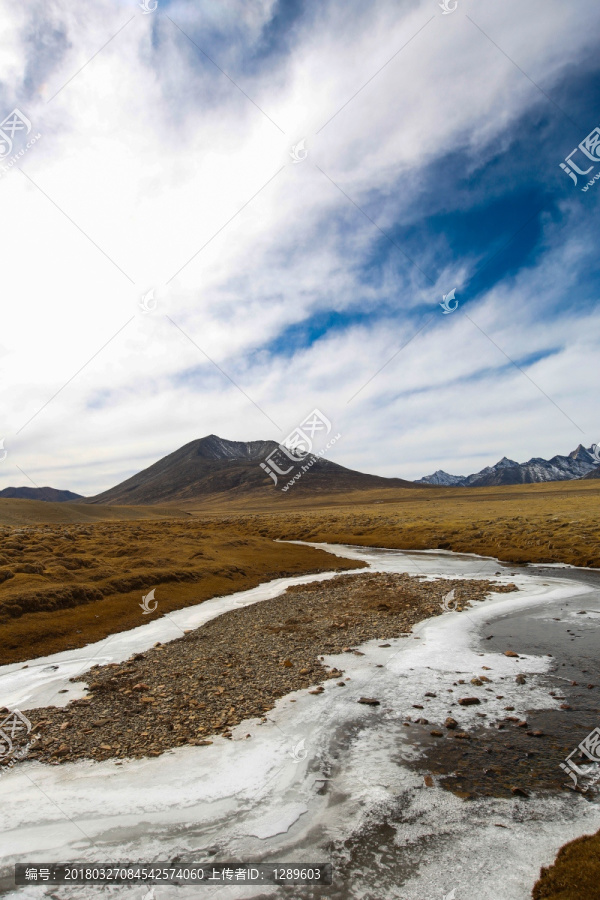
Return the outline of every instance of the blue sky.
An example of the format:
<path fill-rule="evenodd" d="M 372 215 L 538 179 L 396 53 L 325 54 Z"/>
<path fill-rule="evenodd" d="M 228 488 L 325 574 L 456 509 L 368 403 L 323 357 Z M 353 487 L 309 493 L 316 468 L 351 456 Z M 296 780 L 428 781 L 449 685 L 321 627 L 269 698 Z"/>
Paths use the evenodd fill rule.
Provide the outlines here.
<path fill-rule="evenodd" d="M 595 40 L 600 11 L 591 0 L 581 0 L 575 13 L 558 0 L 490 4 L 462 0 L 445 16 L 438 2 L 254 2 L 159 2 L 149 13 L 136 2 L 101 0 L 80 14 L 65 1 L 35 2 L 2 6 L 7 25 L 0 65 L 1 119 L 17 107 L 31 124 L 31 133 L 15 135 L 13 165 L 0 172 L 0 193 L 5 211 L 3 328 L 0 343 L 4 399 L 0 429 L 7 455 L 0 465 L 0 485 L 42 483 L 93 494 L 187 442 L 210 433 L 237 440 L 282 439 L 316 406 L 342 435 L 334 454 L 341 464 L 385 475 L 417 478 L 439 467 L 463 475 L 505 456 L 522 460 L 600 442 L 597 363 L 600 340 L 598 237 L 600 182 L 581 192 L 600 167 L 600 152 L 576 186 L 558 164 L 600 124 L 600 84 Z M 439 302 L 454 287 L 459 306 L 444 316 Z M 153 289 L 151 309 L 139 303 Z"/>

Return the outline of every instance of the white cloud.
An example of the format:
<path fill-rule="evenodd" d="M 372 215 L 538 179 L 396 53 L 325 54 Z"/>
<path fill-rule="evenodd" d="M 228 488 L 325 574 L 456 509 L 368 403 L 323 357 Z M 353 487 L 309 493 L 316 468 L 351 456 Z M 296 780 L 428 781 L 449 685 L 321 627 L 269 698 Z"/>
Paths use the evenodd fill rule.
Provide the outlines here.
<path fill-rule="evenodd" d="M 412 309 L 427 302 L 434 313 L 442 291 L 467 279 L 468 260 L 456 260 L 432 288 L 400 254 L 384 267 L 380 283 L 364 285 L 363 263 L 383 236 L 312 164 L 320 166 L 362 207 L 377 194 L 380 227 L 409 222 L 435 186 L 423 184 L 424 165 L 467 146 L 474 156 L 527 111 L 548 101 L 462 14 L 467 10 L 525 71 L 551 89 L 566 67 L 587 51 L 600 10 L 586 1 L 586 25 L 559 2 L 504 3 L 491 10 L 461 1 L 461 15 L 440 17 L 436 3 L 358 5 L 325 3 L 295 27 L 292 50 L 249 66 L 275 2 L 207 5 L 203 22 L 190 4 L 173 4 L 165 10 L 196 40 L 225 32 L 213 54 L 236 82 L 287 132 L 285 136 L 159 12 L 144 17 L 135 3 L 102 0 L 79 15 L 63 0 L 44 8 L 63 54 L 58 67 L 46 62 L 27 100 L 27 113 L 43 138 L 22 160 L 23 168 L 45 194 L 14 169 L 0 180 L 0 192 L 10 225 L 4 237 L 3 310 L 0 350 L 4 384 L 10 384 L 2 427 L 10 457 L 0 470 L 3 486 L 24 480 L 5 466 L 16 462 L 38 482 L 94 493 L 192 438 L 212 432 L 240 440 L 283 435 L 163 317 L 169 314 L 285 431 L 316 404 L 336 418 L 345 437 L 335 452 L 340 462 L 383 474 L 417 477 L 454 459 L 459 470 L 477 468 L 503 454 L 553 453 L 574 446 L 573 429 L 515 369 L 497 372 L 503 356 L 462 317 L 440 317 L 350 405 L 346 401 L 420 324 L 416 315 L 394 330 L 378 316 L 285 357 L 259 349 L 296 323 L 326 310 Z M 590 314 L 539 322 L 542 291 L 556 303 L 581 266 L 582 234 L 568 240 L 551 234 L 552 250 L 540 266 L 485 298 L 471 314 L 509 354 L 523 357 L 558 343 L 561 352 L 535 365 L 530 374 L 587 429 L 597 393 L 582 368 L 598 351 L 598 317 Z M 10 49 L 0 66 L 6 97 L 20 98 L 36 12 L 2 3 Z M 321 132 L 314 133 L 433 15 L 434 19 Z M 136 16 L 54 99 L 47 101 L 131 15 Z M 290 145 L 306 135 L 309 158 L 296 166 L 289 159 Z M 144 316 L 137 301 L 155 286 L 159 309 Z M 18 435 L 14 434 L 82 367 L 82 371 Z M 418 260 L 429 273 L 433 248 L 424 246 Z M 497 370 L 471 381 L 467 379 L 488 367 Z M 205 244 L 205 248 L 173 279 L 174 274 Z"/>

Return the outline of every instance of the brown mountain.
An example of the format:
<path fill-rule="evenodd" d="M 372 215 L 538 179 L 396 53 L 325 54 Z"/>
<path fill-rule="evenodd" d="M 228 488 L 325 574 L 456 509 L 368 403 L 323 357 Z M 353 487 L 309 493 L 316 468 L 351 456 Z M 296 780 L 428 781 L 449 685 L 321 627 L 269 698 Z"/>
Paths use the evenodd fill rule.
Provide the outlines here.
<path fill-rule="evenodd" d="M 9 487 L 0 491 L 0 498 L 7 499 L 16 499 L 39 500 L 49 502 L 64 502 L 82 499 L 82 495 L 66 490 L 55 489 L 50 487 L 33 488 L 27 487 Z"/>
<path fill-rule="evenodd" d="M 278 485 L 260 465 L 279 445 L 273 441 L 229 441 L 213 434 L 187 444 L 107 491 L 86 499 L 85 503 L 135 505 L 191 501 L 218 495 L 226 495 L 232 498 L 261 493 L 266 497 L 285 496 L 284 488 L 293 475 L 302 474 L 291 489 L 294 495 L 339 492 L 391 487 L 414 488 L 414 483 L 400 479 L 379 477 L 351 470 L 320 457 L 308 457 L 295 463 L 280 451 L 274 457 L 276 463 L 282 471 L 291 467 L 291 471 L 285 475 L 277 475 Z M 301 471 L 312 459 L 313 463 L 305 472 Z"/>
<path fill-rule="evenodd" d="M 600 477 L 600 465 L 594 469 L 583 477 L 585 479 L 599 479 Z"/>

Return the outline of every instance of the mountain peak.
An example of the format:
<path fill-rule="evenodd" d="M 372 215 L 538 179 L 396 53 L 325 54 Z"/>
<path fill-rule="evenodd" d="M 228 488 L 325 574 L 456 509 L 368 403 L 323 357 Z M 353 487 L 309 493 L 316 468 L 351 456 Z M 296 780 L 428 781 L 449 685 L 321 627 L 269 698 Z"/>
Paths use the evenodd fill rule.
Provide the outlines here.
<path fill-rule="evenodd" d="M 452 475 L 440 469 L 436 471 L 433 475 L 427 476 L 415 482 L 416 484 L 424 483 L 447 486 L 458 485 L 462 484 L 463 480 L 463 476 L 458 476 Z"/>
<path fill-rule="evenodd" d="M 198 501 L 213 497 L 248 497 L 282 496 L 289 479 L 293 477 L 299 482 L 293 489 L 298 493 L 320 493 L 397 487 L 404 488 L 415 487 L 412 482 L 360 473 L 343 467 L 327 459 L 313 457 L 303 468 L 301 459 L 294 465 L 290 456 L 267 463 L 267 458 L 279 445 L 273 440 L 237 441 L 210 434 L 202 438 L 193 440 L 112 488 L 84 501 L 90 503 L 115 503 L 127 505 Z"/>
<path fill-rule="evenodd" d="M 569 457 L 575 460 L 584 460 L 587 462 L 594 462 L 594 457 L 592 452 L 592 448 L 586 448 L 580 443 L 576 449 L 569 454 Z"/>
<path fill-rule="evenodd" d="M 211 434 L 193 441 L 174 452 L 178 454 L 188 452 L 207 459 L 220 460 L 254 460 L 262 458 L 267 455 L 276 445 L 276 441 L 238 441 L 226 439 L 215 434 Z"/>
<path fill-rule="evenodd" d="M 518 462 L 509 458 L 504 455 L 493 468 L 500 467 L 509 467 L 518 466 L 519 464 Z"/>
<path fill-rule="evenodd" d="M 558 455 L 549 460 L 538 457 L 533 458 L 524 463 L 519 463 L 504 456 L 495 464 L 463 478 L 438 471 L 432 475 L 420 479 L 419 483 L 471 486 L 475 487 L 557 481 L 581 478 L 586 476 L 599 465 L 592 452 L 580 445 L 567 456 Z"/>

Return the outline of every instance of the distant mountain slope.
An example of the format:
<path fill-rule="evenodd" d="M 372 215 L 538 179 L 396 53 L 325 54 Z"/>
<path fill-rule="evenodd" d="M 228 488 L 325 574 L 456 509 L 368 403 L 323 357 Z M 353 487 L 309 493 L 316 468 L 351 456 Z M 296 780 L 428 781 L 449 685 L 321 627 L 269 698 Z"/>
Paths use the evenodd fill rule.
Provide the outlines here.
<path fill-rule="evenodd" d="M 597 466 L 597 467 L 583 477 L 585 479 L 596 479 L 600 478 L 600 465 Z"/>
<path fill-rule="evenodd" d="M 421 484 L 419 483 L 434 485 L 451 486 L 462 485 L 465 479 L 465 476 L 459 476 L 451 475 L 442 470 L 437 470 L 436 472 L 429 476 L 419 479 L 415 484 Z"/>
<path fill-rule="evenodd" d="M 109 504 L 150 504 L 189 501 L 227 493 L 233 496 L 252 494 L 278 495 L 294 473 L 279 477 L 277 487 L 260 464 L 278 445 L 273 441 L 229 441 L 213 434 L 187 444 L 114 487 L 84 501 L 88 503 Z M 414 484 L 408 481 L 365 474 L 348 469 L 319 457 L 293 487 L 294 494 L 337 492 L 386 487 L 399 487 L 414 488 Z M 282 456 L 279 467 L 287 466 L 286 457 Z"/>
<path fill-rule="evenodd" d="M 433 474 L 420 479 L 417 483 L 424 484 L 440 484 L 473 487 L 520 484 L 567 480 L 585 477 L 598 466 L 598 461 L 592 452 L 592 448 L 586 449 L 581 444 L 567 456 L 556 455 L 551 459 L 533 458 L 522 464 L 504 457 L 493 466 L 484 468 L 480 472 L 467 476 L 454 476 L 439 470 Z"/>
<path fill-rule="evenodd" d="M 0 498 L 9 499 L 17 499 L 38 500 L 50 502 L 64 502 L 82 499 L 82 495 L 66 490 L 61 490 L 48 487 L 37 488 L 23 487 L 9 487 L 0 491 Z"/>

